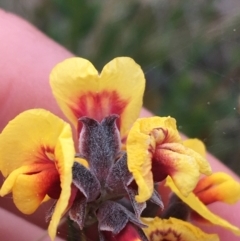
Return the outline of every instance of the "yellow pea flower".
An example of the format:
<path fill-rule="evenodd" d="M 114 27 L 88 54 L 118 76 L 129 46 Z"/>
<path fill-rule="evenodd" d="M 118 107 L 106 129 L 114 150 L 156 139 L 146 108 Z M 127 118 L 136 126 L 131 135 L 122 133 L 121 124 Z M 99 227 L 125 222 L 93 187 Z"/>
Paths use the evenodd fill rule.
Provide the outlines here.
<path fill-rule="evenodd" d="M 30 214 L 34 212 L 44 200 L 50 197 L 56 199 L 57 201 L 51 220 L 49 227 L 49 235 L 54 239 L 59 221 L 67 207 L 71 193 L 72 173 L 72 168 L 75 152 L 71 129 L 70 125 L 48 111 L 41 109 L 35 109 L 23 112 L 19 115 L 8 124 L 2 132 L 0 136 L 0 170 L 6 179 L 0 191 L 0 195 L 4 196 L 11 192 L 13 193 L 13 200 L 18 209 L 25 214 Z"/>
<path fill-rule="evenodd" d="M 152 117 L 148 118 L 142 118 L 137 120 L 134 124 L 129 133 L 127 140 L 128 166 L 134 177 L 138 186 L 138 194 L 135 199 L 139 202 L 143 202 L 150 198 L 153 192 L 153 183 L 163 181 L 169 174 L 173 179 L 174 183 L 183 195 L 186 196 L 194 189 L 199 179 L 201 173 L 207 175 L 211 175 L 211 167 L 205 158 L 192 149 L 184 145 L 178 132 L 175 119 L 170 117 Z"/>
<path fill-rule="evenodd" d="M 30 214 L 34 212 L 42 202 L 52 198 L 57 200 L 49 227 L 49 234 L 53 240 L 55 238 L 57 226 L 60 220 L 74 198 L 70 195 L 74 193 L 71 187 L 72 183 L 72 168 L 74 160 L 80 163 L 87 168 L 90 164 L 83 158 L 75 158 L 75 152 L 70 125 L 44 109 L 37 109 L 24 112 L 19 115 L 7 125 L 0 136 L 0 170 L 6 179 L 0 190 L 0 195 L 4 196 L 12 191 L 13 196 L 13 200 L 18 209 L 25 214 Z M 138 116 L 140 112 L 145 84 L 145 80 L 144 75 L 140 67 L 131 58 L 125 57 L 120 57 L 114 59 L 105 66 L 100 74 L 98 72 L 89 61 L 82 58 L 71 58 L 66 60 L 54 67 L 50 75 L 50 84 L 54 95 L 60 107 L 77 129 L 79 135 L 82 128 L 82 122 L 78 122 L 79 118 L 86 116 L 100 122 L 106 117 L 114 114 L 120 116 L 117 120 L 117 126 L 121 134 L 122 141 L 125 142 L 127 133 L 132 124 Z"/>

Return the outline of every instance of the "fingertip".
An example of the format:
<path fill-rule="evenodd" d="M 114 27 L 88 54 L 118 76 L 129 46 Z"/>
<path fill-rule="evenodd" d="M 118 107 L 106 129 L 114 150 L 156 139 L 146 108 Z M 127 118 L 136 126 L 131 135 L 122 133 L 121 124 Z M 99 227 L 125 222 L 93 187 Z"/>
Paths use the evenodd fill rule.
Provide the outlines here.
<path fill-rule="evenodd" d="M 0 115 L 1 113 L 0 132 L 10 119 L 12 119 L 18 114 L 26 109 L 37 108 L 45 108 L 62 117 L 63 116 L 52 95 L 49 83 L 49 75 L 52 68 L 59 62 L 71 56 L 71 53 L 46 36 L 29 23 L 13 14 L 0 10 L 0 51 L 1 55 L 0 62 Z"/>
<path fill-rule="evenodd" d="M 150 117 L 154 115 L 150 112 L 150 111 L 145 108 L 142 108 L 140 114 L 141 119 L 143 117 Z"/>

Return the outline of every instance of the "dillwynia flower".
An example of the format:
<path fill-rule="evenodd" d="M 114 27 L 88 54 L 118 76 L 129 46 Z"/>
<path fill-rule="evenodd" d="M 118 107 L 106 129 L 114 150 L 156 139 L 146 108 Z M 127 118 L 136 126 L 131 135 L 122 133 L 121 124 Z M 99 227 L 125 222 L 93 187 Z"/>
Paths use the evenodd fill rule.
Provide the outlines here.
<path fill-rule="evenodd" d="M 216 202 L 221 202 L 229 204 L 233 204 L 240 200 L 240 184 L 236 181 L 229 175 L 225 173 L 219 172 L 211 175 L 202 177 L 198 182 L 196 186 L 192 192 L 188 196 L 184 196 L 178 189 L 174 183 L 171 177 L 167 177 L 166 186 L 168 186 L 174 194 L 170 200 L 170 204 L 165 212 L 165 216 L 169 217 L 169 213 L 173 213 L 174 209 L 174 217 L 180 217 L 183 219 L 187 219 L 194 220 L 199 222 L 211 224 L 220 226 L 231 231 L 238 236 L 240 235 L 240 229 L 212 212 L 208 209 L 207 205 Z M 196 139 L 183 141 L 185 145 L 193 149 L 203 156 L 206 156 L 206 152 L 205 147 L 202 142 Z M 182 208 L 185 211 L 184 216 L 180 211 Z M 190 208 L 186 208 L 187 205 Z"/>
<path fill-rule="evenodd" d="M 216 225 L 220 226 L 231 231 L 236 235 L 240 236 L 240 229 L 212 212 L 208 209 L 207 205 L 218 201 L 230 204 L 236 203 L 240 198 L 240 184 L 227 174 L 223 173 L 215 173 L 210 176 L 202 178 L 197 185 L 193 192 L 186 197 L 183 196 L 176 187 L 170 177 L 167 178 L 166 184 L 177 196 L 181 200 L 191 208 L 190 213 L 192 218 L 198 221 L 207 222 Z"/>
<path fill-rule="evenodd" d="M 66 123 L 54 115 L 47 111 L 40 109 L 25 111 L 19 115 L 6 126 L 0 136 L 0 169 L 4 177 L 7 177 L 0 191 L 1 197 L 11 192 L 13 193 L 13 200 L 18 209 L 25 214 L 30 214 L 34 212 L 44 200 L 51 198 L 57 200 L 49 227 L 49 235 L 54 238 L 59 221 L 68 204 L 71 192 L 72 174 L 72 168 L 75 152 L 70 125 Z"/>
<path fill-rule="evenodd" d="M 0 135 L 0 170 L 6 178 L 0 190 L 0 195 L 4 196 L 12 192 L 14 203 L 20 211 L 26 214 L 31 214 L 44 202 L 50 199 L 54 199 L 53 206 L 46 215 L 50 222 L 48 230 L 50 237 L 54 239 L 59 222 L 63 215 L 68 215 L 83 231 L 85 227 L 97 227 L 99 240 L 118 241 L 128 240 L 132 241 L 163 240 L 175 241 L 180 239 L 201 241 L 205 240 L 218 241 L 217 235 L 206 234 L 191 224 L 175 218 L 166 219 L 156 217 L 159 209 L 163 210 L 164 206 L 159 193 L 155 190 L 154 185 L 168 178 L 172 178 L 174 187 L 185 198 L 189 197 L 196 186 L 201 174 L 211 175 L 210 165 L 197 148 L 191 146 L 193 141 L 182 141 L 176 127 L 176 120 L 170 117 L 157 117 L 137 119 L 141 108 L 145 82 L 144 75 L 141 69 L 131 58 L 121 57 L 113 60 L 106 65 L 100 74 L 89 61 L 81 58 L 71 58 L 60 63 L 51 71 L 50 82 L 53 94 L 63 112 L 74 126 L 77 138 L 72 137 L 70 125 L 46 110 L 40 109 L 29 110 L 20 114 L 7 125 Z M 150 215 L 155 218 L 142 218 Z M 74 138 L 79 142 L 74 143 Z"/>
<path fill-rule="evenodd" d="M 206 159 L 195 151 L 184 144 L 177 130 L 175 118 L 167 117 L 152 117 L 150 118 L 143 118 L 136 121 L 130 131 L 127 141 L 128 165 L 130 172 L 132 172 L 138 186 L 138 192 L 137 201 L 142 202 L 147 200 L 152 194 L 154 185 L 154 182 L 159 182 L 164 180 L 168 175 L 171 176 L 175 184 L 181 193 L 186 196 L 194 189 L 199 179 L 201 173 L 207 175 L 211 175 L 211 168 Z"/>
<path fill-rule="evenodd" d="M 140 111 L 145 84 L 144 74 L 141 69 L 132 59 L 123 57 L 115 59 L 106 65 L 100 74 L 89 61 L 81 58 L 71 58 L 57 65 L 53 70 L 50 77 L 50 83 L 55 97 L 63 111 L 77 130 L 79 143 L 77 153 L 75 150 L 70 125 L 66 123 L 47 111 L 40 109 L 30 110 L 22 113 L 9 123 L 0 135 L 0 169 L 6 179 L 0 191 L 1 197 L 12 192 L 15 205 L 25 214 L 30 214 L 36 210 L 41 203 L 51 198 L 56 200 L 48 215 L 51 219 L 49 227 L 49 233 L 52 239 L 55 237 L 57 226 L 62 215 L 68 212 L 71 219 L 77 222 L 80 228 L 98 221 L 100 234 L 104 240 L 104 232 L 111 232 L 115 234 L 121 231 L 128 223 L 132 223 L 141 235 L 145 237 L 140 228 L 146 226 L 139 220 L 140 212 L 145 206 L 137 204 L 134 198 L 135 190 L 129 186 L 134 181 L 127 168 L 127 156 L 123 149 L 128 130 L 138 116 Z M 112 201 L 121 199 L 128 195 L 137 214 L 132 213 L 119 202 Z M 158 195 L 152 200 L 161 205 Z M 118 216 L 121 222 L 114 222 Z"/>

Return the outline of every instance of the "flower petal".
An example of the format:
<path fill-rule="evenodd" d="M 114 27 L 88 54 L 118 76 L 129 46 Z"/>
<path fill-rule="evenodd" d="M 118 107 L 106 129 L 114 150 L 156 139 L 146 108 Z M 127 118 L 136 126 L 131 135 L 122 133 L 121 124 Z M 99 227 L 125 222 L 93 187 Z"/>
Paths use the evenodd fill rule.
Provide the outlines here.
<path fill-rule="evenodd" d="M 136 200 L 139 202 L 144 202 L 152 196 L 153 190 L 153 184 L 152 163 L 152 154 L 148 151 L 151 145 L 156 145 L 152 141 L 150 133 L 154 128 L 162 127 L 160 128 L 175 127 L 176 125 L 175 120 L 169 117 L 162 117 L 164 118 L 156 117 L 152 117 L 150 118 L 142 118 L 137 120 L 134 124 L 129 133 L 127 140 L 128 167 L 130 171 L 133 175 L 135 180 L 138 185 L 138 189 L 139 195 L 136 196 Z M 180 140 L 180 136 L 176 133 L 174 128 L 171 128 L 172 131 L 170 135 L 170 139 L 176 140 Z M 160 139 L 162 138 L 158 137 Z"/>
<path fill-rule="evenodd" d="M 79 157 L 75 157 L 75 162 L 77 162 L 81 164 L 87 168 L 89 168 L 89 164 L 87 160 L 83 158 Z"/>
<path fill-rule="evenodd" d="M 77 58 L 73 57 L 75 58 L 70 58 L 56 65 L 53 69 L 50 75 L 50 83 L 53 93 L 60 107 L 64 113 L 74 125 L 76 128 L 78 123 L 78 119 L 83 116 L 90 116 L 89 109 L 91 109 L 91 101 L 94 100 L 89 98 L 88 102 L 84 103 L 78 103 L 80 98 L 85 98 L 87 101 L 87 93 L 94 93 L 98 91 L 99 87 L 99 78 L 98 71 L 94 67 L 88 60 L 81 58 Z"/>
<path fill-rule="evenodd" d="M 139 118 L 134 124 L 132 128 L 129 133 L 127 140 L 127 144 L 128 166 L 129 170 L 133 175 L 138 187 L 139 196 L 138 194 L 135 199 L 139 202 L 143 202 L 150 198 L 153 192 L 153 176 L 151 170 L 152 166 L 151 161 L 151 154 L 148 150 L 151 141 L 150 136 L 141 131 L 141 120 L 144 120 Z"/>
<path fill-rule="evenodd" d="M 196 138 L 192 138 L 194 139 L 189 139 L 185 140 L 182 142 L 184 146 L 185 146 L 193 150 L 198 153 L 204 157 L 206 157 L 206 148 L 203 142 L 200 140 Z"/>
<path fill-rule="evenodd" d="M 55 153 L 57 161 L 58 159 L 57 165 L 57 169 L 58 169 L 60 174 L 61 192 L 60 196 L 56 204 L 56 206 L 48 228 L 48 231 L 50 236 L 52 240 L 55 238 L 56 234 L 57 227 L 61 218 L 64 213 L 66 208 L 67 208 L 71 193 L 72 173 L 72 168 L 74 160 L 73 158 L 75 154 L 74 145 L 72 137 L 71 130 L 70 126 L 65 124 L 65 126 L 62 131 L 57 142 L 56 147 L 56 151 Z"/>
<path fill-rule="evenodd" d="M 200 229 L 187 222 L 185 222 L 181 220 L 173 218 L 167 219 L 161 219 L 157 217 L 153 219 L 151 218 L 144 218 L 142 219 L 144 223 L 148 225 L 148 228 L 143 229 L 149 240 L 164 241 L 164 240 L 175 241 L 181 240 L 188 241 L 219 241 L 219 239 L 217 235 L 213 234 L 207 234 L 205 233 Z"/>
<path fill-rule="evenodd" d="M 30 214 L 34 212 L 45 198 L 47 194 L 52 193 L 57 193 L 58 196 L 60 192 L 59 183 L 59 175 L 54 165 L 50 163 L 48 164 L 34 164 L 27 166 L 23 166 L 17 169 L 10 174 L 4 183 L 0 191 L 0 195 L 3 196 L 7 194 L 12 191 L 13 193 L 13 200 L 18 209 L 23 213 Z M 48 180 L 47 182 L 44 180 Z"/>
<path fill-rule="evenodd" d="M 231 176 L 227 174 L 222 172 L 217 172 L 219 173 L 214 173 L 211 175 L 207 177 L 203 177 L 198 183 L 195 189 L 194 188 L 194 192 L 202 202 L 206 205 L 217 201 L 221 201 L 229 204 L 233 204 L 240 200 L 240 183 L 234 180 Z"/>
<path fill-rule="evenodd" d="M 186 147 L 188 148 L 184 149 L 184 154 L 185 154 L 194 158 L 197 163 L 199 168 L 199 172 L 206 175 L 211 175 L 212 173 L 211 167 L 209 163 L 206 159 L 203 154 L 203 150 L 204 146 L 203 148 L 202 146 L 200 150 L 200 143 L 198 143 L 199 145 L 195 145 L 195 147 L 191 148 L 191 146 L 189 147 L 184 144 L 185 148 Z M 195 142 L 196 144 L 196 141 Z"/>
<path fill-rule="evenodd" d="M 160 179 L 155 178 L 153 179 L 157 181 L 161 181 L 169 175 L 171 176 L 175 184 L 182 194 L 186 196 L 194 189 L 198 181 L 200 176 L 199 167 L 194 157 L 188 154 L 188 150 L 184 146 L 179 143 L 167 143 L 162 145 L 160 149 L 156 151 L 156 156 L 153 160 L 153 166 L 152 171 L 154 176 L 158 177 L 158 173 L 165 173 L 164 178 Z"/>
<path fill-rule="evenodd" d="M 153 182 L 159 182 L 165 179 L 169 175 L 173 177 L 174 181 L 182 193 L 186 195 L 194 189 L 199 179 L 201 172 L 207 175 L 211 174 L 211 168 L 208 162 L 198 153 L 182 144 L 181 139 L 176 127 L 176 120 L 170 117 L 153 117 L 147 118 L 138 119 L 134 124 L 129 133 L 127 141 L 128 167 L 138 185 L 138 191 L 139 195 L 135 197 L 138 202 L 144 202 L 151 197 L 153 190 Z"/>
<path fill-rule="evenodd" d="M 2 132 L 0 136 L 0 165 L 1 171 L 5 177 L 11 173 L 14 170 L 22 166 L 23 165 L 27 165 L 33 163 L 40 163 L 43 161 L 51 162 L 54 160 L 50 160 L 54 157 L 54 148 L 59 138 L 60 133 L 64 131 L 64 127 L 68 129 L 68 138 L 71 138 L 71 130 L 69 125 L 60 119 L 49 112 L 45 110 L 40 109 L 36 109 L 23 112 L 10 122 L 9 123 Z"/>
<path fill-rule="evenodd" d="M 44 199 L 47 195 L 51 196 L 53 190 L 61 188 L 61 192 L 56 205 L 49 228 L 49 233 L 52 239 L 55 237 L 57 226 L 61 217 L 67 206 L 71 191 L 72 173 L 72 168 L 75 152 L 70 125 L 66 123 L 54 115 L 47 111 L 42 109 L 36 109 L 23 112 L 8 124 L 0 136 L 0 167 L 4 176 L 8 176 L 1 190 L 1 194 L 4 195 L 12 190 L 15 203 L 19 207 L 27 212 L 32 212 Z M 24 200 L 35 195 L 40 195 L 35 198 L 29 210 L 24 203 Z M 56 171 L 59 176 L 56 178 Z M 45 177 L 52 177 L 50 179 Z M 60 187 L 59 186 L 60 179 Z"/>
<path fill-rule="evenodd" d="M 142 100 L 145 84 L 144 74 L 139 66 L 130 58 L 124 57 L 120 57 L 114 59 L 104 67 L 101 74 L 99 76 L 98 72 L 89 61 L 81 58 L 70 58 L 57 65 L 52 71 L 50 78 L 50 82 L 53 93 L 59 105 L 65 114 L 76 127 L 78 127 L 78 119 L 81 117 L 86 116 L 100 121 L 105 117 L 111 114 L 116 114 L 120 116 L 120 118 L 117 123 L 120 128 L 121 136 L 124 137 L 132 124 L 139 114 L 142 104 Z M 79 125 L 79 130 L 82 128 Z"/>
<path fill-rule="evenodd" d="M 212 213 L 193 193 L 191 193 L 186 197 L 181 194 L 173 182 L 170 176 L 167 179 L 166 186 L 167 186 L 184 202 L 193 210 L 203 217 L 204 218 L 213 224 L 220 226 L 227 229 L 231 231 L 236 235 L 240 235 L 240 229 L 237 227 L 231 224 L 225 220 L 218 216 Z"/>

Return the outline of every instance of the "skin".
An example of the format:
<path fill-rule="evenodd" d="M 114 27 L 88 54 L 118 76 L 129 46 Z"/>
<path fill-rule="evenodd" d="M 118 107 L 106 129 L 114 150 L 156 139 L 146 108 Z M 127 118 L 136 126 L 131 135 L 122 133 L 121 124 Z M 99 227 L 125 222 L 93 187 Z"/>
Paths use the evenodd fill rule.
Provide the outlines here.
<path fill-rule="evenodd" d="M 52 112 L 62 118 L 67 120 L 57 105 L 55 100 L 52 95 L 48 80 L 49 74 L 54 65 L 69 57 L 74 55 L 40 32 L 34 27 L 25 21 L 14 15 L 0 10 L 0 71 L 0 123 L 0 132 L 8 122 L 18 114 L 25 110 L 33 108 L 44 108 Z M 232 206 L 218 204 L 213 207 L 215 213 L 240 227 L 240 216 L 235 214 L 240 211 L 240 202 Z M 213 171 L 223 171 L 232 175 L 236 180 L 240 181 L 239 177 L 222 164 L 212 155 L 208 154 L 208 159 L 212 166 Z M 206 230 L 211 233 L 217 232 L 220 236 L 221 240 L 228 240 L 237 241 L 240 237 L 236 237 L 227 231 L 216 227 L 208 227 Z M 1 199 L 0 206 L 17 213 L 16 208 L 7 203 L 6 199 Z M 32 223 L 39 222 L 38 214 L 42 215 L 41 211 L 39 211 L 29 219 Z M 141 116 L 151 116 L 152 114 L 144 108 L 141 112 Z M 45 227 L 47 224 L 39 224 Z M 1 177 L 0 182 L 1 185 Z"/>

